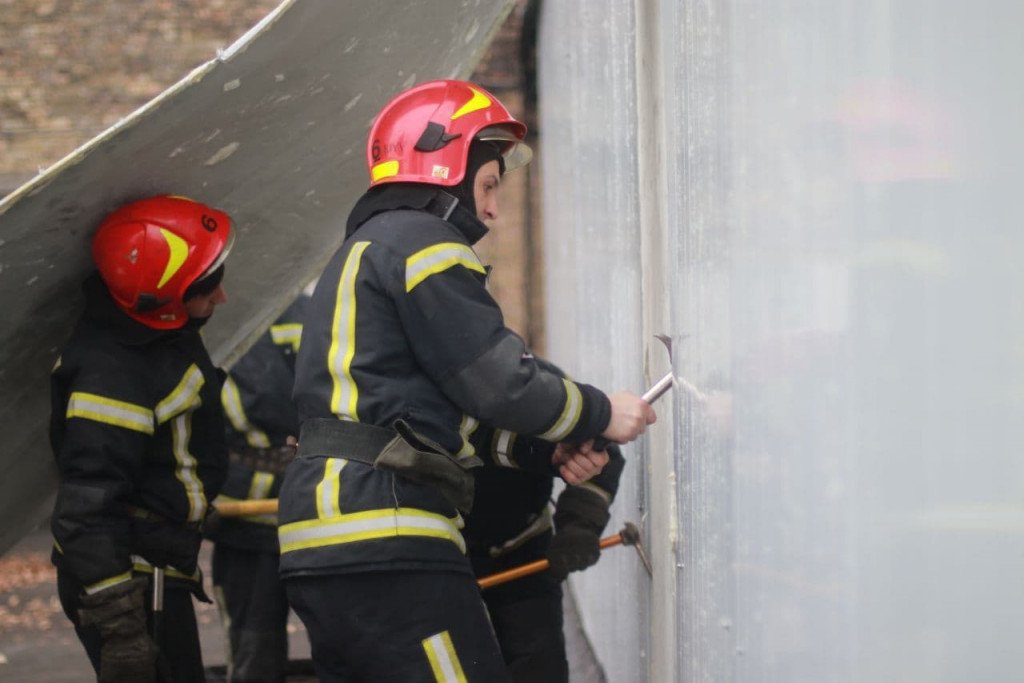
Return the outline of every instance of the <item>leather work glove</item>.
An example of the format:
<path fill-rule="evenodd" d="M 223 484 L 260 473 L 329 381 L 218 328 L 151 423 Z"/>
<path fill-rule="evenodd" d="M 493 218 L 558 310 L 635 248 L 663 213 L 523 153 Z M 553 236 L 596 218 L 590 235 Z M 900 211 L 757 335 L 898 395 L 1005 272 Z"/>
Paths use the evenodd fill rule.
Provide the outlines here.
<path fill-rule="evenodd" d="M 553 516 L 555 533 L 547 553 L 547 558 L 550 564 L 549 574 L 561 582 L 570 572 L 582 570 L 596 563 L 600 556 L 600 535 L 610 517 L 607 501 L 597 493 L 582 487 L 568 486 L 560 496 Z"/>
<path fill-rule="evenodd" d="M 100 656 L 99 683 L 156 683 L 158 648 L 148 634 L 145 607 L 146 578 L 137 577 L 83 597 L 79 611 L 80 624 L 84 626 L 95 625 L 99 630 L 102 641 Z"/>

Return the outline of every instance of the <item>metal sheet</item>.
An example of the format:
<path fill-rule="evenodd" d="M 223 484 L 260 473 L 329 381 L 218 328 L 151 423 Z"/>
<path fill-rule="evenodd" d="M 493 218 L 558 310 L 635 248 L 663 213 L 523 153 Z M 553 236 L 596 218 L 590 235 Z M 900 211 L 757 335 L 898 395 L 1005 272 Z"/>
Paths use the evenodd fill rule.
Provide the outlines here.
<path fill-rule="evenodd" d="M 320 269 L 343 238 L 342 224 L 350 205 L 367 186 L 364 156 L 366 130 L 379 107 L 401 88 L 432 78 L 467 77 L 513 2 L 473 0 L 389 0 L 377 2 L 286 1 L 248 34 L 147 105 L 0 202 L 0 297 L 4 310 L 0 338 L 0 498 L 0 550 L 6 548 L 45 514 L 54 479 L 47 440 L 48 374 L 80 310 L 79 285 L 89 269 L 88 241 L 101 217 L 124 201 L 163 191 L 189 196 L 227 210 L 240 231 L 225 280 L 230 300 L 211 321 L 205 335 L 216 361 L 225 362 L 276 315 Z"/>
<path fill-rule="evenodd" d="M 1021 179 L 1024 45 L 1018 37 L 1024 9 L 1013 3 L 856 2 L 717 3 L 656 0 L 629 4 L 566 0 L 545 5 L 540 62 L 550 356 L 601 386 L 638 388 L 662 371 L 651 334 L 667 331 L 678 339 L 674 370 L 707 398 L 678 390 L 643 447 L 630 448 L 627 494 L 616 503 L 617 519 L 645 512 L 656 578 L 647 586 L 629 554 L 610 555 L 574 582 L 584 621 L 612 681 L 939 681 L 1015 680 L 1022 667 L 1024 488 L 1024 341 Z"/>

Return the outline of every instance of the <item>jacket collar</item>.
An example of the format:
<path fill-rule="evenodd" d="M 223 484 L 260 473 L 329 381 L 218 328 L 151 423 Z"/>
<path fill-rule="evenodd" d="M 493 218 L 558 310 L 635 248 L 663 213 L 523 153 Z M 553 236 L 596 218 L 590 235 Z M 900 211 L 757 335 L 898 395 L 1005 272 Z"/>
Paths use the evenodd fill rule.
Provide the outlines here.
<path fill-rule="evenodd" d="M 346 226 L 346 239 L 360 227 L 377 214 L 392 210 L 409 209 L 425 211 L 443 219 L 460 231 L 471 246 L 488 233 L 488 228 L 470 211 L 460 204 L 454 196 L 435 186 L 412 183 L 394 183 L 371 188 L 357 201 L 350 214 Z"/>

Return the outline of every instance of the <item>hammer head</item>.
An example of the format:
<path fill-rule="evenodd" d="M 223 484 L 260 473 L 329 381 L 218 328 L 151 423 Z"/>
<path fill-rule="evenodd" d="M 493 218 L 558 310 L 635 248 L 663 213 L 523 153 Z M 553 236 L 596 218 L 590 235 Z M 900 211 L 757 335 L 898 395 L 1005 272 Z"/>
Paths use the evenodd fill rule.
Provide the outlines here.
<path fill-rule="evenodd" d="M 636 545 L 640 542 L 641 536 L 638 528 L 633 522 L 626 522 L 620 533 L 621 538 L 624 545 Z"/>
<path fill-rule="evenodd" d="M 639 528 L 631 522 L 626 522 L 619 534 L 623 544 L 634 546 L 643 565 L 649 576 L 653 575 L 651 563 L 644 549 Z"/>

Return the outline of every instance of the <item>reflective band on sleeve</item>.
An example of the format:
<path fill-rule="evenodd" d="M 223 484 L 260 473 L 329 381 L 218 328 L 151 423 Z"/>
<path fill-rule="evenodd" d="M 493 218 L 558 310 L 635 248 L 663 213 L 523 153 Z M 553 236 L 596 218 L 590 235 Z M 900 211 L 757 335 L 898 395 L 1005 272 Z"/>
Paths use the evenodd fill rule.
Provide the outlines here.
<path fill-rule="evenodd" d="M 612 502 L 612 495 L 607 491 L 589 481 L 576 485 L 580 488 L 588 490 L 601 498 L 606 504 L 610 505 Z"/>
<path fill-rule="evenodd" d="M 339 498 L 340 490 L 340 473 L 348 463 L 347 459 L 333 458 L 325 458 L 324 478 L 316 486 L 317 513 L 320 519 L 335 517 L 341 515 Z"/>
<path fill-rule="evenodd" d="M 85 587 L 84 589 L 86 594 L 90 595 L 109 587 L 123 583 L 132 579 L 131 570 L 123 573 L 95 583 Z"/>
<path fill-rule="evenodd" d="M 248 444 L 256 448 L 270 448 L 270 441 L 266 433 L 253 426 L 246 416 L 237 385 L 230 375 L 226 378 L 222 388 L 221 398 L 226 414 L 234 429 L 238 432 L 245 435 Z"/>
<path fill-rule="evenodd" d="M 83 418 L 140 432 L 150 435 L 155 433 L 154 416 L 153 411 L 138 405 L 116 400 L 93 394 L 82 392 L 73 392 L 70 396 L 66 414 L 66 418 Z"/>
<path fill-rule="evenodd" d="M 419 284 L 432 275 L 443 271 L 456 265 L 461 265 L 470 270 L 485 274 L 485 269 L 472 249 L 466 245 L 458 243 L 440 243 L 422 250 L 406 259 L 406 292 L 410 292 Z"/>
<path fill-rule="evenodd" d="M 356 312 L 356 283 L 362 255 L 371 243 L 363 241 L 353 245 L 346 259 L 339 281 L 332 327 L 332 337 L 328 357 L 328 369 L 333 381 L 331 404 L 332 412 L 344 419 L 358 420 L 357 410 L 358 389 L 351 374 L 351 365 L 355 350 Z"/>
<path fill-rule="evenodd" d="M 299 323 L 289 323 L 285 324 L 272 325 L 270 329 L 271 338 L 274 343 L 281 346 L 290 345 L 295 352 L 299 351 L 301 340 L 302 325 Z"/>
<path fill-rule="evenodd" d="M 171 424 L 172 448 L 176 463 L 175 476 L 182 484 L 189 505 L 188 522 L 198 522 L 204 518 L 208 506 L 203 484 L 197 473 L 198 460 L 190 453 L 191 425 L 192 412 L 186 412 L 178 415 Z"/>
<path fill-rule="evenodd" d="M 193 363 L 186 371 L 176 387 L 161 401 L 157 404 L 155 413 L 158 424 L 162 424 L 176 415 L 185 411 L 199 403 L 199 392 L 205 381 L 201 370 Z"/>
<path fill-rule="evenodd" d="M 444 631 L 421 641 L 435 678 L 438 683 L 467 683 L 467 679 L 464 673 L 448 631 Z"/>
<path fill-rule="evenodd" d="M 476 452 L 474 447 L 470 442 L 470 438 L 479 426 L 479 421 L 468 415 L 463 415 L 460 425 L 459 431 L 463 440 L 463 444 L 456 456 L 458 458 L 465 458 L 474 456 Z"/>
<path fill-rule="evenodd" d="M 462 517 L 451 518 L 413 508 L 389 508 L 341 515 L 324 519 L 306 520 L 279 526 L 279 537 L 282 554 L 298 550 L 395 537 L 421 536 L 449 540 L 465 554 L 465 542 L 459 530 L 462 525 Z"/>
<path fill-rule="evenodd" d="M 566 401 L 561 414 L 552 427 L 547 431 L 539 435 L 539 438 L 549 441 L 555 442 L 563 440 L 576 426 L 582 411 L 582 395 L 576 384 L 569 380 L 562 379 L 567 394 Z"/>
<path fill-rule="evenodd" d="M 512 452 L 516 437 L 516 433 L 506 430 L 499 429 L 494 432 L 492 453 L 496 462 L 503 467 L 518 468 L 518 465 L 510 456 Z"/>
<path fill-rule="evenodd" d="M 266 472 L 261 472 L 257 471 L 253 475 L 248 494 L 248 499 L 259 500 L 266 499 L 273 485 L 275 478 L 274 474 Z"/>

